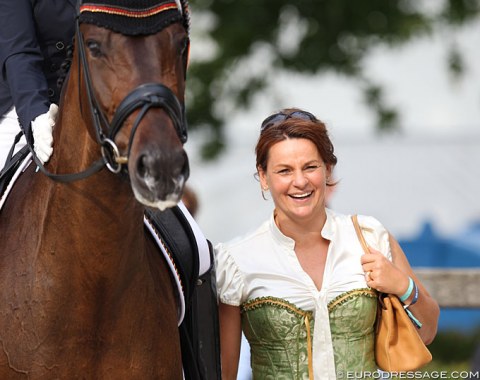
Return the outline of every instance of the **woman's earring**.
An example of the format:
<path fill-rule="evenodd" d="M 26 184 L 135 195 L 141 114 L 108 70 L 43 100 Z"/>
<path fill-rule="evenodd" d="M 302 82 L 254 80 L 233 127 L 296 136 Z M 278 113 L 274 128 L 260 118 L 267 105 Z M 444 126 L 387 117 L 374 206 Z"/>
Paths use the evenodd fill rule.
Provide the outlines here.
<path fill-rule="evenodd" d="M 262 189 L 261 194 L 262 192 L 262 197 L 264 200 L 268 200 L 267 199 L 265 196 L 265 191 L 266 193 L 269 189 L 268 186 L 263 187 L 262 185 L 261 191 Z"/>

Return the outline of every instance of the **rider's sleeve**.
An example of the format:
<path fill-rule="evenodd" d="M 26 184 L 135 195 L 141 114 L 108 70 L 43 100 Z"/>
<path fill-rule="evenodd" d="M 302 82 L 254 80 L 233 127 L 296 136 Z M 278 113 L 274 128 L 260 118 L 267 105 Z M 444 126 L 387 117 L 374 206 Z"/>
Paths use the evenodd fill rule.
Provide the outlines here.
<path fill-rule="evenodd" d="M 30 124 L 35 117 L 48 111 L 50 103 L 48 93 L 48 84 L 42 69 L 44 59 L 37 39 L 34 12 L 31 0 L 0 0 L 0 64 L 2 80 L 7 83 L 21 126 L 29 132 Z"/>

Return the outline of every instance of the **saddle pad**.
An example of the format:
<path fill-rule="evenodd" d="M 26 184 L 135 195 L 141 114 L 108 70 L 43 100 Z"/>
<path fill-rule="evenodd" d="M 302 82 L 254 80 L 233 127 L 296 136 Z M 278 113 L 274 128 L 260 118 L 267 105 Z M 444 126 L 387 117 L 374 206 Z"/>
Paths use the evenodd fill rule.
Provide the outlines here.
<path fill-rule="evenodd" d="M 24 172 L 32 162 L 32 153 L 29 152 L 28 154 L 15 172 L 10 181 L 3 194 L 1 194 L 0 203 L 0 212 L 14 184 L 20 175 L 20 174 Z"/>
<path fill-rule="evenodd" d="M 199 278 L 209 271 L 212 265 L 212 261 L 210 253 L 210 245 L 197 224 L 182 202 L 180 202 L 177 206 L 161 211 L 153 209 L 146 209 L 144 218 L 145 224 L 154 238 L 157 239 L 157 245 L 161 245 L 165 255 L 170 259 L 172 273 L 175 273 L 180 281 L 180 285 L 187 305 L 191 304 L 192 297 L 197 285 Z"/>

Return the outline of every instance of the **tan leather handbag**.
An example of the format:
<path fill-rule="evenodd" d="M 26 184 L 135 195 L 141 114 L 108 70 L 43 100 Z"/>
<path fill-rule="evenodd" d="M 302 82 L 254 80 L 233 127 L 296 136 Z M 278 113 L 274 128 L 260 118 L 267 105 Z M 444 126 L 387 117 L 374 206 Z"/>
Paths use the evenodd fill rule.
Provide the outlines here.
<path fill-rule="evenodd" d="M 403 372 L 416 370 L 428 363 L 432 360 L 432 356 L 420 337 L 415 326 L 410 319 L 397 296 L 391 294 L 379 293 L 377 311 L 377 316 L 375 334 L 375 359 L 378 366 L 381 370 L 392 372 Z M 369 253 L 368 246 L 364 238 L 357 220 L 357 216 L 353 214 L 352 219 L 357 235 L 366 254 Z"/>

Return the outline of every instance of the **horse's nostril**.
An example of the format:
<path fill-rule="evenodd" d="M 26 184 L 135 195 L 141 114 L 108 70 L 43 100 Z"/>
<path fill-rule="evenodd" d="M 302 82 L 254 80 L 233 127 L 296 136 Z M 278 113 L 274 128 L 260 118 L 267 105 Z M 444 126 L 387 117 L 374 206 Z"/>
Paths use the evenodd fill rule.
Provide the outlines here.
<path fill-rule="evenodd" d="M 139 177 L 144 178 L 150 173 L 152 165 L 152 159 L 147 155 L 143 155 L 138 159 L 137 166 L 137 172 L 139 176 Z"/>

